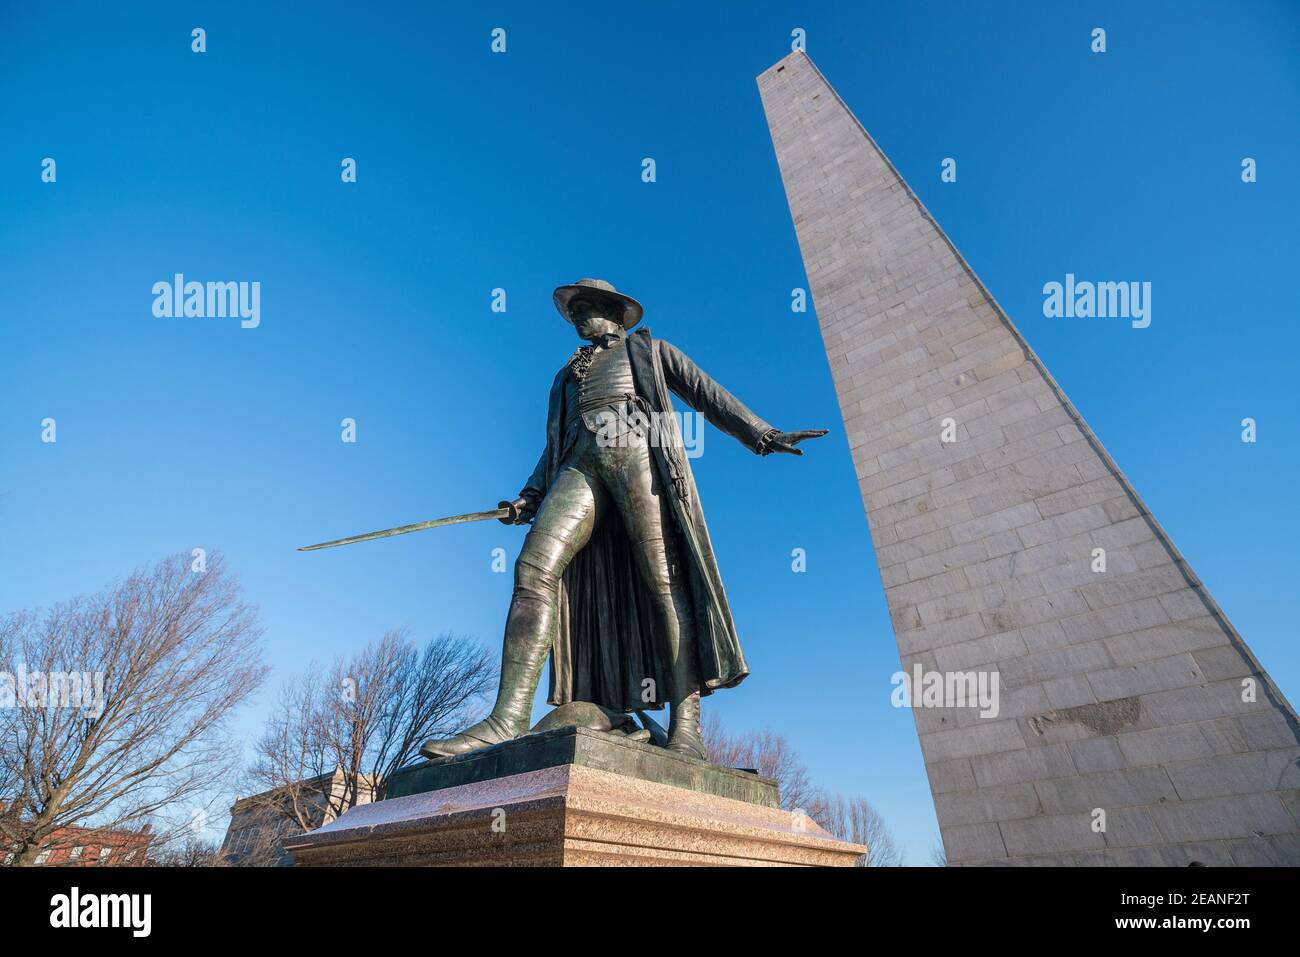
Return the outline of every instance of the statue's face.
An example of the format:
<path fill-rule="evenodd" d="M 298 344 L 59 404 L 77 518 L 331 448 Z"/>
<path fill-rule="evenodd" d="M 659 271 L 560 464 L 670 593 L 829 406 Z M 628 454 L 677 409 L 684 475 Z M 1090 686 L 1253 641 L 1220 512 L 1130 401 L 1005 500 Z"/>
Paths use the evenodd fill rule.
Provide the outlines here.
<path fill-rule="evenodd" d="M 569 312 L 577 333 L 581 338 L 593 341 L 602 335 L 620 332 L 622 326 L 608 318 L 610 307 L 601 301 L 589 299 L 580 299 L 570 303 Z"/>

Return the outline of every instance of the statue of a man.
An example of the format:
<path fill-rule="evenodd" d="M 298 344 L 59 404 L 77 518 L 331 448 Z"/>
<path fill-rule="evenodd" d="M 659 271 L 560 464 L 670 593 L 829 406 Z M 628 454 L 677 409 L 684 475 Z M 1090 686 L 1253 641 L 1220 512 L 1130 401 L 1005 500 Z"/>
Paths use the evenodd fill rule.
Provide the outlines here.
<path fill-rule="evenodd" d="M 737 685 L 748 674 L 669 395 L 670 390 L 713 423 L 761 456 L 776 452 L 800 455 L 799 442 L 826 434 L 826 429 L 783 433 L 763 421 L 668 342 L 653 338 L 647 328 L 629 332 L 643 316 L 642 305 L 603 280 L 584 279 L 555 289 L 555 306 L 589 344 L 580 347 L 558 373 L 550 390 L 546 448 L 503 522 L 532 523 L 516 564 L 514 592 L 506 624 L 498 695 L 489 716 L 456 736 L 425 742 L 421 752 L 428 757 L 452 756 L 508 740 L 528 732 L 533 696 L 548 653 L 552 653 L 550 703 L 590 702 L 613 713 L 672 707 L 667 747 L 676 752 L 704 759 L 700 725 L 700 696 Z"/>

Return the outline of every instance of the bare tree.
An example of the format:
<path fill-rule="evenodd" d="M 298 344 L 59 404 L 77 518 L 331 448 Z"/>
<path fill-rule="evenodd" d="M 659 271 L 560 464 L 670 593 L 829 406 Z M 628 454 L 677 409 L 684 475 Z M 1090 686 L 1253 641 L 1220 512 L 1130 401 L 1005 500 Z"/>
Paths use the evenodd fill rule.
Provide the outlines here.
<path fill-rule="evenodd" d="M 840 839 L 867 846 L 868 852 L 857 859 L 856 866 L 884 867 L 903 866 L 903 853 L 881 816 L 866 799 L 858 796 L 848 797 L 823 791 L 808 810 L 809 816 L 821 826 Z"/>
<path fill-rule="evenodd" d="M 710 712 L 703 721 L 702 731 L 707 758 L 712 763 L 725 767 L 754 769 L 764 776 L 776 779 L 779 789 L 782 807 L 788 810 L 807 809 L 815 800 L 818 792 L 811 780 L 808 770 L 784 736 L 768 730 L 737 735 L 732 735 L 726 731 L 716 712 Z"/>
<path fill-rule="evenodd" d="M 151 866 L 170 867 L 207 867 L 220 866 L 224 863 L 219 847 L 194 835 L 181 838 L 150 854 L 148 862 Z"/>
<path fill-rule="evenodd" d="M 268 823 L 286 817 L 298 833 L 316 827 L 360 803 L 383 798 L 390 774 L 417 758 L 420 745 L 428 738 L 446 736 L 470 722 L 481 699 L 494 684 L 495 668 L 488 652 L 472 640 L 445 635 L 432 639 L 421 651 L 401 632 L 390 632 L 348 660 L 340 660 L 327 670 L 315 667 L 288 683 L 257 747 L 258 759 L 251 769 L 252 784 L 263 793 L 255 796 Z"/>
<path fill-rule="evenodd" d="M 948 865 L 946 850 L 941 840 L 936 840 L 931 848 L 930 857 L 930 862 L 931 866 L 940 867 L 947 867 Z"/>
<path fill-rule="evenodd" d="M 43 612 L 19 612 L 0 620 L 0 700 L 0 733 L 0 839 L 15 852 L 14 864 L 30 865 L 59 829 L 86 820 L 101 828 L 121 828 L 200 799 L 228 777 L 240 758 L 236 744 L 225 732 L 225 719 L 257 689 L 267 673 L 259 658 L 259 633 L 253 611 L 240 601 L 238 583 L 226 574 L 221 555 L 210 555 L 203 570 L 195 570 L 188 555 L 178 554 L 135 572 L 123 582 L 93 596 L 76 598 Z"/>
<path fill-rule="evenodd" d="M 702 729 L 707 757 L 710 762 L 725 767 L 751 768 L 777 781 L 782 807 L 787 810 L 804 812 L 816 823 L 840 839 L 868 845 L 869 852 L 857 861 L 857 866 L 901 866 L 903 854 L 882 818 L 865 798 L 843 796 L 826 791 L 814 784 L 806 766 L 784 736 L 768 730 L 737 735 L 728 734 L 716 712 L 705 717 Z"/>

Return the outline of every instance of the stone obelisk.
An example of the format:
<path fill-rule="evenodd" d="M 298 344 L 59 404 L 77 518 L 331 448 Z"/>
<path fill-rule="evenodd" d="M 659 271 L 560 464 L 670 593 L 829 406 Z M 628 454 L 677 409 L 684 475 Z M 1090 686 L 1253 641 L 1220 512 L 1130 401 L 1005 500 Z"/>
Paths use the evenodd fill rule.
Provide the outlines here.
<path fill-rule="evenodd" d="M 904 670 L 999 677 L 999 713 L 983 717 L 977 707 L 913 709 L 949 864 L 1300 864 L 1300 751 L 1296 714 L 1049 373 L 901 176 L 805 54 L 793 53 L 760 75 L 758 82 L 836 388 Z"/>

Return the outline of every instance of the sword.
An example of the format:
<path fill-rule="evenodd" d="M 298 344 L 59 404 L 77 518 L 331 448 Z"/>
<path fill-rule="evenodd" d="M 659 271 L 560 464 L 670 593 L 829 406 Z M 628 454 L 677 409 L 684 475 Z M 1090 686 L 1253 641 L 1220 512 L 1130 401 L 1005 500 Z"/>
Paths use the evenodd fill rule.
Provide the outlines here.
<path fill-rule="evenodd" d="M 302 547 L 297 551 L 308 551 L 384 538 L 432 528 L 493 519 L 505 520 L 513 517 L 514 511 L 510 503 L 503 503 L 498 509 L 452 516 L 353 536 Z"/>

